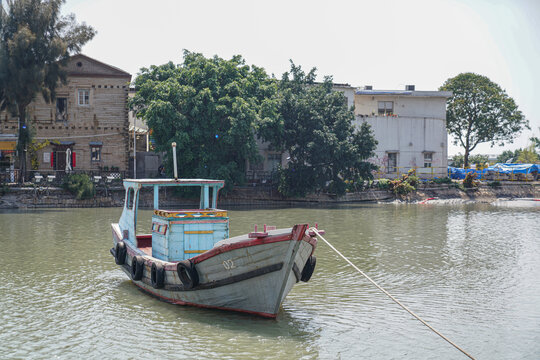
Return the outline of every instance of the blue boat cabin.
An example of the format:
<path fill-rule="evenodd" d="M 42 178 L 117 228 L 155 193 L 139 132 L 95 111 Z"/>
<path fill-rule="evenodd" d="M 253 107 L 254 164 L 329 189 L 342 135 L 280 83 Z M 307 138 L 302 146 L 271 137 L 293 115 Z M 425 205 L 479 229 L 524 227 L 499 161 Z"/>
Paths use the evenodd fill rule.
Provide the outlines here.
<path fill-rule="evenodd" d="M 119 224 L 124 240 L 131 243 L 149 254 L 150 248 L 152 257 L 165 261 L 181 261 L 192 257 L 211 249 L 215 243 L 229 237 L 229 219 L 226 211 L 217 209 L 217 199 L 219 191 L 224 185 L 224 181 L 199 179 L 144 179 L 140 180 L 124 180 L 126 195 L 123 211 Z M 159 191 L 161 187 L 170 187 L 173 186 L 197 186 L 201 188 L 199 209 L 168 210 L 159 208 Z M 153 210 L 151 235 L 137 235 L 137 213 L 140 190 L 144 187 L 153 187 Z"/>

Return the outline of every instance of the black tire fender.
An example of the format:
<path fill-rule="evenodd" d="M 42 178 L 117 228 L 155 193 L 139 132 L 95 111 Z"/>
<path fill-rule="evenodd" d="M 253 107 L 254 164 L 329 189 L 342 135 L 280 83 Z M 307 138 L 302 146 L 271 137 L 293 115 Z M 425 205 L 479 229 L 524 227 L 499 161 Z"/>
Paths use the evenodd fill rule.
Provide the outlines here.
<path fill-rule="evenodd" d="M 144 259 L 140 256 L 134 256 L 131 261 L 131 275 L 132 279 L 137 281 L 141 280 L 143 276 L 144 266 Z"/>
<path fill-rule="evenodd" d="M 180 279 L 185 289 L 191 289 L 199 285 L 199 278 L 197 270 L 195 266 L 190 260 L 184 260 L 177 263 L 177 272 Z"/>
<path fill-rule="evenodd" d="M 116 264 L 120 265 L 124 265 L 125 263 L 126 254 L 127 252 L 125 243 L 123 241 L 119 241 L 116 245 L 115 250 L 115 260 Z"/>
<path fill-rule="evenodd" d="M 316 257 L 312 255 L 308 259 L 302 271 L 301 276 L 301 281 L 306 282 L 308 282 L 312 276 L 316 265 Z"/>
<path fill-rule="evenodd" d="M 164 286 L 165 271 L 163 265 L 159 263 L 153 262 L 151 268 L 151 283 L 154 288 L 159 289 L 163 288 Z"/>

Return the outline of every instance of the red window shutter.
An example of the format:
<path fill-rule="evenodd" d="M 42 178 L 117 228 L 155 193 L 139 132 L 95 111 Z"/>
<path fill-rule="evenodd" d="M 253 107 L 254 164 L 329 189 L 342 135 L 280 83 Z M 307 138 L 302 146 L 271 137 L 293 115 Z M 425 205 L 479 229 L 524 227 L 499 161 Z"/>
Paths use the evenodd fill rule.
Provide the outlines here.
<path fill-rule="evenodd" d="M 52 166 L 54 169 L 54 152 L 51 152 L 50 161 L 51 168 Z"/>
<path fill-rule="evenodd" d="M 72 152 L 72 166 L 73 168 L 76 167 L 76 153 L 74 152 Z"/>

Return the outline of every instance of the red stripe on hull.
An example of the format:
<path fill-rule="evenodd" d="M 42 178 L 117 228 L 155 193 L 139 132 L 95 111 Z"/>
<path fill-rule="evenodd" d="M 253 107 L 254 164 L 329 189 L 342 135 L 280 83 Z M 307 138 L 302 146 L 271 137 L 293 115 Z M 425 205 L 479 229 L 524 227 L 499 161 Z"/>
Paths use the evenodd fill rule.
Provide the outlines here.
<path fill-rule="evenodd" d="M 298 232 L 293 229 L 292 234 L 272 236 L 262 238 L 250 239 L 248 240 L 230 244 L 226 244 L 216 248 L 211 249 L 202 254 L 196 256 L 190 259 L 195 264 L 199 263 L 210 258 L 223 253 L 242 248 L 284 241 L 289 241 L 298 236 Z M 129 242 L 126 243 L 126 248 L 129 255 L 149 255 L 139 249 L 133 248 Z M 317 242 L 316 238 L 309 236 L 304 236 L 297 239 L 299 240 L 305 241 L 312 245 L 312 251 L 311 255 L 313 254 L 316 248 Z M 176 262 L 170 262 L 162 261 L 171 265 L 165 264 L 165 270 L 176 271 Z M 120 238 L 113 227 L 113 235 L 118 242 Z M 302 225 L 301 228 L 307 228 L 307 225 Z"/>
<path fill-rule="evenodd" d="M 226 244 L 216 248 L 213 248 L 204 253 L 194 257 L 189 260 L 196 264 L 203 261 L 222 253 L 228 252 L 234 250 L 241 248 L 272 243 L 284 241 L 290 241 L 292 237 L 289 233 L 288 235 L 277 236 L 271 237 L 252 239 L 235 243 L 230 244 Z"/>

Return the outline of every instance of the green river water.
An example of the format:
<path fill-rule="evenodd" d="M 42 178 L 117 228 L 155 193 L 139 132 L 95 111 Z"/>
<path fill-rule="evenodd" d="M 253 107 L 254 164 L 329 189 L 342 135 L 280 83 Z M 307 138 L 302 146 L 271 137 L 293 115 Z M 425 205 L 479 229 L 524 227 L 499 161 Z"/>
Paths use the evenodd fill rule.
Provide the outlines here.
<path fill-rule="evenodd" d="M 139 291 L 116 265 L 109 251 L 112 245 L 110 223 L 118 220 L 121 209 L 57 209 L 0 212 L 0 359 L 53 358 L 117 359 L 154 358 L 231 359 L 460 359 L 464 356 L 396 305 L 320 241 L 316 251 L 317 266 L 310 282 L 297 284 L 286 299 L 276 321 L 239 314 L 167 304 Z M 540 359 L 540 208 L 516 207 L 511 208 L 488 205 L 435 205 L 355 204 L 327 208 L 233 209 L 229 211 L 231 236 L 251 231 L 255 223 L 288 227 L 296 223 L 319 223 L 319 227 L 326 230 L 326 238 L 360 268 L 438 330 L 479 359 Z"/>

